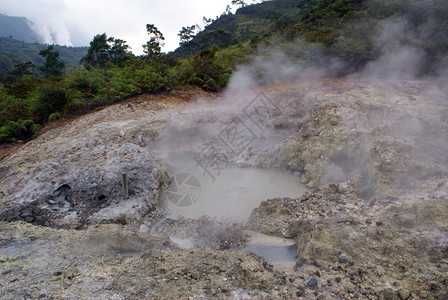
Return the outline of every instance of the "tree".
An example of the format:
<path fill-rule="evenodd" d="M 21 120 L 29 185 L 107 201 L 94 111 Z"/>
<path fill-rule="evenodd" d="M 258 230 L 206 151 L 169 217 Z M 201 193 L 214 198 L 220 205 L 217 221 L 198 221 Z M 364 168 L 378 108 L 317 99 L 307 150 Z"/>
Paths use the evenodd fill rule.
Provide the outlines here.
<path fill-rule="evenodd" d="M 95 35 L 93 39 L 90 43 L 90 46 L 86 55 L 81 59 L 81 63 L 83 63 L 86 68 L 99 66 L 103 68 L 108 60 L 109 62 L 109 53 L 110 47 L 109 43 L 111 39 L 107 37 L 106 33 L 102 33 L 104 34 L 99 34 Z"/>
<path fill-rule="evenodd" d="M 83 63 L 86 68 L 95 67 L 100 67 L 104 68 L 107 62 L 111 62 L 119 65 L 125 62 L 129 57 L 129 47 L 124 40 L 118 39 L 113 38 L 115 37 L 107 37 L 106 33 L 96 35 L 90 43 L 90 46 L 86 55 L 81 59 L 81 63 Z"/>
<path fill-rule="evenodd" d="M 63 62 L 59 61 L 59 54 L 58 52 L 54 50 L 54 46 L 52 45 L 45 49 L 39 52 L 39 55 L 45 58 L 46 60 L 44 66 L 40 68 L 42 71 L 45 77 L 60 76 L 64 73 L 65 65 Z"/>
<path fill-rule="evenodd" d="M 109 53 L 110 57 L 110 60 L 115 64 L 120 66 L 124 64 L 129 58 L 130 54 L 128 50 L 130 48 L 126 43 L 124 40 L 111 38 L 113 43 L 111 46 Z"/>
<path fill-rule="evenodd" d="M 206 26 L 212 23 L 213 21 L 213 19 L 211 18 L 206 18 L 204 15 L 202 22 L 203 20 L 204 25 Z"/>
<path fill-rule="evenodd" d="M 33 73 L 32 69 L 36 67 L 35 66 L 33 62 L 29 61 L 21 63 L 20 63 L 16 65 L 11 69 L 8 72 L 8 74 L 12 75 L 18 78 L 20 78 L 25 75 L 32 75 Z"/>
<path fill-rule="evenodd" d="M 247 5 L 245 1 L 243 0 L 232 0 L 231 4 L 234 5 L 236 5 L 242 7 L 246 7 Z"/>
<path fill-rule="evenodd" d="M 147 56 L 147 58 L 151 58 L 150 59 L 158 57 L 162 54 L 161 49 L 164 45 L 163 41 L 165 40 L 164 36 L 163 35 L 154 24 L 147 24 L 146 26 L 147 32 L 150 37 L 150 40 L 144 45 L 143 46 L 144 52 Z"/>
<path fill-rule="evenodd" d="M 196 25 L 191 25 L 193 26 L 182 27 L 182 28 L 178 34 L 178 35 L 180 38 L 180 45 L 182 45 L 188 42 L 193 39 L 195 35 Z"/>

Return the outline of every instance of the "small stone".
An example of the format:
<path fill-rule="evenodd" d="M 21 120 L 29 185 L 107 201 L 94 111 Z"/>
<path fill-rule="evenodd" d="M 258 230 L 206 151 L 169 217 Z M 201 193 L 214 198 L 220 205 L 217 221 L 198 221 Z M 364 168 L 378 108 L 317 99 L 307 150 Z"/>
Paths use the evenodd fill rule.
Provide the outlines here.
<path fill-rule="evenodd" d="M 340 294 L 340 290 L 335 288 L 335 289 L 332 290 L 332 293 L 336 295 L 339 295 Z"/>
<path fill-rule="evenodd" d="M 404 277 L 409 277 L 410 276 L 410 272 L 409 271 L 405 271 L 403 274 Z"/>
<path fill-rule="evenodd" d="M 316 270 L 313 274 L 319 277 L 321 276 L 320 272 L 318 271 L 320 270 Z"/>
<path fill-rule="evenodd" d="M 305 282 L 305 284 L 308 288 L 316 290 L 318 286 L 318 280 L 316 276 L 314 275 L 310 276 Z"/>
<path fill-rule="evenodd" d="M 408 299 L 411 295 L 411 293 L 407 290 L 401 290 L 400 289 L 399 294 L 400 299 Z"/>
<path fill-rule="evenodd" d="M 363 295 L 367 295 L 368 291 L 366 289 L 362 288 L 360 290 L 360 294 Z"/>
<path fill-rule="evenodd" d="M 346 287 L 348 292 L 350 293 L 354 293 L 356 289 L 355 285 L 351 283 L 348 283 Z"/>
<path fill-rule="evenodd" d="M 431 276 L 427 275 L 425 275 L 424 278 L 429 281 L 431 281 L 435 279 Z"/>
<path fill-rule="evenodd" d="M 342 252 L 340 253 L 339 253 L 338 257 L 338 261 L 339 263 L 343 263 L 343 264 L 347 263 L 349 258 L 347 254 L 343 252 Z"/>
<path fill-rule="evenodd" d="M 336 300 L 343 300 L 343 296 L 340 294 L 339 293 L 336 297 Z"/>
<path fill-rule="evenodd" d="M 9 258 L 8 256 L 7 261 L 12 262 L 16 261 L 20 259 L 20 256 L 18 255 L 10 257 Z"/>
<path fill-rule="evenodd" d="M 305 259 L 302 257 L 300 258 L 296 261 L 296 268 L 301 267 L 306 264 L 306 259 Z"/>
<path fill-rule="evenodd" d="M 21 214 L 22 217 L 27 217 L 32 215 L 32 210 L 30 208 L 26 208 L 28 209 L 23 210 Z"/>
<path fill-rule="evenodd" d="M 440 290 L 440 288 L 437 284 L 433 283 L 431 283 L 429 288 L 430 288 L 431 291 L 435 291 L 435 292 Z"/>
<path fill-rule="evenodd" d="M 389 289 L 387 289 L 383 291 L 383 296 L 385 300 L 399 300 L 399 296 L 393 291 Z"/>
<path fill-rule="evenodd" d="M 150 229 L 147 225 L 143 224 L 142 224 L 139 229 L 139 232 L 145 233 L 149 233 L 150 231 Z"/>
<path fill-rule="evenodd" d="M 341 276 L 340 278 L 339 276 L 335 278 L 335 281 L 339 283 L 341 280 Z"/>

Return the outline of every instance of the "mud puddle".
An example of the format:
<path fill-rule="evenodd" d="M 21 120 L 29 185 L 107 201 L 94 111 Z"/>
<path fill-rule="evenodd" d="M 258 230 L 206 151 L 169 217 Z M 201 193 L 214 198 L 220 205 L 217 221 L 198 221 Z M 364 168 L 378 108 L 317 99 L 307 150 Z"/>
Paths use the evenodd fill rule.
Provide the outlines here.
<path fill-rule="evenodd" d="M 229 219 L 235 221 L 243 221 L 247 220 L 251 212 L 263 201 L 270 198 L 287 197 L 296 197 L 308 190 L 299 180 L 298 176 L 291 173 L 272 170 L 266 170 L 250 168 L 231 168 L 220 171 L 219 176 L 211 178 L 199 170 L 189 169 L 175 175 L 175 180 L 167 190 L 163 197 L 168 213 L 171 218 L 183 217 L 188 218 L 197 218 L 205 215 L 220 219 Z"/>

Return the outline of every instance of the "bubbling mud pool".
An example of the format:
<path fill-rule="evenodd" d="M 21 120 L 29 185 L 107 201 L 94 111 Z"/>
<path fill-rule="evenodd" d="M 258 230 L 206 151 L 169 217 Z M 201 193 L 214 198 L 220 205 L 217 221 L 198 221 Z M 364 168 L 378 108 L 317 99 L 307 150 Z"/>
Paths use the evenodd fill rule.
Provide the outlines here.
<path fill-rule="evenodd" d="M 189 218 L 198 218 L 202 216 L 208 216 L 223 220 L 229 220 L 243 222 L 248 219 L 252 211 L 263 201 L 271 198 L 286 197 L 298 197 L 309 189 L 299 182 L 298 176 L 291 173 L 274 170 L 266 170 L 250 168 L 231 168 L 225 170 L 221 170 L 219 175 L 213 178 L 199 170 L 191 170 L 184 171 L 166 191 L 163 197 L 168 214 L 172 218 L 182 217 Z"/>
<path fill-rule="evenodd" d="M 226 223 L 236 222 L 242 224 L 246 222 L 253 210 L 259 206 L 261 202 L 271 198 L 298 197 L 308 190 L 306 186 L 300 183 L 298 175 L 290 172 L 269 169 L 243 168 L 232 167 L 218 172 L 212 170 L 214 177 L 192 163 L 187 159 L 180 161 L 170 161 L 174 171 L 174 181 L 162 195 L 168 218 L 173 219 L 197 219 L 204 216 Z M 248 240 L 246 245 L 237 249 L 241 251 L 251 252 L 264 257 L 266 261 L 285 270 L 289 270 L 294 267 L 297 249 L 295 241 L 291 239 L 278 238 L 247 231 Z M 180 247 L 186 249 L 196 247 L 195 242 L 193 238 L 171 234 L 170 239 Z"/>

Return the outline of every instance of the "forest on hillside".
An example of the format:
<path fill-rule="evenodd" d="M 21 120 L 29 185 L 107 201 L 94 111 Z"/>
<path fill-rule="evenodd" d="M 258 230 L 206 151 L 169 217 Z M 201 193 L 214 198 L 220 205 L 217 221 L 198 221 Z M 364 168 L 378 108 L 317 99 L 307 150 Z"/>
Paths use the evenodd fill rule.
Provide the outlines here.
<path fill-rule="evenodd" d="M 36 43 L 29 43 L 17 40 L 7 37 L 0 37 L 0 77 L 5 75 L 17 64 L 30 61 L 35 65 L 42 65 L 45 63 L 45 59 L 38 53 L 48 47 L 47 45 Z M 60 54 L 61 61 L 68 66 L 72 65 L 74 66 L 78 66 L 81 59 L 87 52 L 88 47 L 74 47 L 55 45 L 53 46 Z M 33 71 L 33 75 L 39 76 L 40 73 L 37 67 Z"/>
<path fill-rule="evenodd" d="M 419 55 L 423 63 L 413 70 L 413 76 L 428 76 L 437 75 L 448 66 L 448 4 L 445 0 L 411 1 L 397 0 L 273 0 L 247 6 L 244 1 L 231 1 L 240 8 L 233 14 L 228 10 L 214 20 L 204 18 L 205 28 L 197 33 L 196 25 L 183 27 L 179 34 L 182 43 L 177 50 L 168 54 L 162 52 L 164 37 L 154 24 L 147 24 L 148 41 L 144 47 L 145 55 L 135 56 L 123 40 L 109 36 L 105 33 L 96 35 L 88 48 L 75 53 L 66 47 L 28 44 L 16 51 L 21 57 L 0 50 L 0 68 L 7 69 L 1 78 L 0 93 L 0 143 L 6 143 L 28 139 L 46 123 L 67 116 L 81 113 L 143 93 L 169 93 L 197 87 L 214 92 L 225 88 L 232 74 L 238 65 L 251 63 L 261 56 L 268 57 L 281 49 L 288 64 L 301 65 L 324 66 L 337 59 L 343 66 L 326 75 L 331 76 L 344 76 L 362 69 L 371 62 L 379 59 L 387 52 L 403 54 Z M 262 69 L 255 69 L 253 76 L 262 82 L 264 73 Z M 0 40 L 4 47 L 14 46 L 15 41 L 5 38 Z"/>

